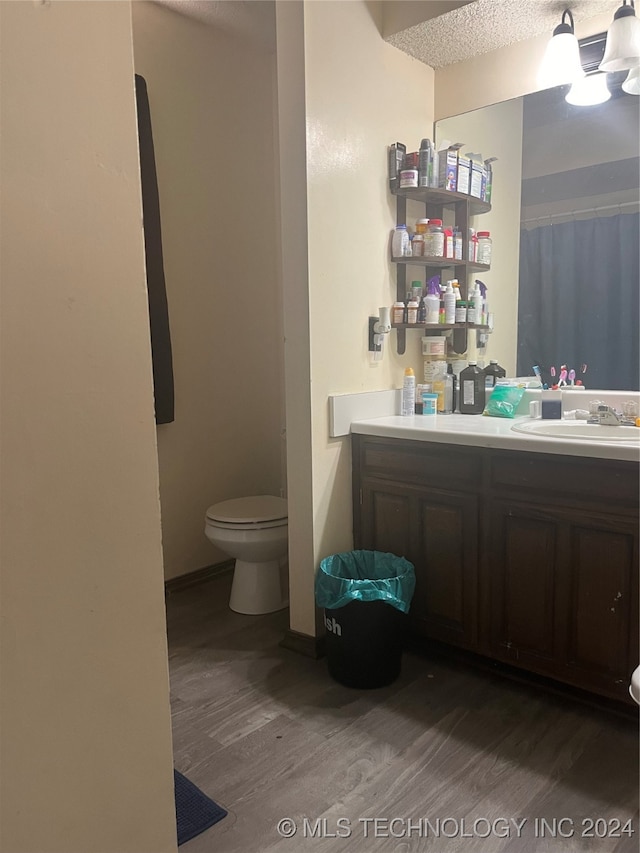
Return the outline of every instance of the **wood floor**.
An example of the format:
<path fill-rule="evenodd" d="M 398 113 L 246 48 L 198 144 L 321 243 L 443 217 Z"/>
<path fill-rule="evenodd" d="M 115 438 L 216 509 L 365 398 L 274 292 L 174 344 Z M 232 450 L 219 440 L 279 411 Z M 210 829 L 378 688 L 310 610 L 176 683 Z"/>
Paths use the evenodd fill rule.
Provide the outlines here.
<path fill-rule="evenodd" d="M 638 730 L 635 723 L 488 673 L 405 654 L 401 678 L 391 687 L 362 692 L 337 685 L 326 672 L 326 662 L 306 658 L 278 646 L 288 622 L 287 612 L 257 617 L 237 615 L 227 608 L 231 575 L 225 575 L 167 596 L 175 766 L 230 813 L 224 820 L 180 848 L 181 853 L 300 853 L 356 853 L 373 850 L 383 853 L 451 853 L 568 853 L 572 851 L 627 853 L 638 851 Z M 294 820 L 298 831 L 292 839 L 279 836 L 276 824 L 285 817 Z M 618 831 L 631 819 L 633 835 Z"/>

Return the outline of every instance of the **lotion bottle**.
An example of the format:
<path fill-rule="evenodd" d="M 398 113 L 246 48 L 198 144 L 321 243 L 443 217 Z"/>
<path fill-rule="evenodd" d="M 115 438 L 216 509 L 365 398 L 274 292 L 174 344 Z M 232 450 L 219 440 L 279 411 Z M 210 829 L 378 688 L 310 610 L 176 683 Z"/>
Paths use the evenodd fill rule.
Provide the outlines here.
<path fill-rule="evenodd" d="M 455 322 L 456 296 L 451 282 L 448 281 L 444 296 L 445 316 L 445 324 L 453 325 Z"/>

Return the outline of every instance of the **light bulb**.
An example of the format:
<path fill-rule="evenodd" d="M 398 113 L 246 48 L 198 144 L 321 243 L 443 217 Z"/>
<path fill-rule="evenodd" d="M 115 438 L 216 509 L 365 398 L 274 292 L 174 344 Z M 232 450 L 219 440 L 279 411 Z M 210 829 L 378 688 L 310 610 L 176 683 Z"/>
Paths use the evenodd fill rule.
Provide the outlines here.
<path fill-rule="evenodd" d="M 589 75 L 573 84 L 565 99 L 569 104 L 580 106 L 586 106 L 600 104 L 610 99 L 611 93 L 607 86 L 606 74 L 602 73 L 597 73 Z"/>

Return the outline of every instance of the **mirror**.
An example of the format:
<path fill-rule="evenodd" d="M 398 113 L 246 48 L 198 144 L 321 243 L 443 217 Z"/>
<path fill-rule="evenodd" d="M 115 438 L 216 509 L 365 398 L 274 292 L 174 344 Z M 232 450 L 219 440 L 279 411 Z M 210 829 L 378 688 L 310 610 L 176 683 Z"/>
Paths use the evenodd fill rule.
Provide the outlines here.
<path fill-rule="evenodd" d="M 499 158 L 493 165 L 492 210 L 472 223 L 477 230 L 490 230 L 493 243 L 491 271 L 483 275 L 495 324 L 486 358 L 497 358 L 510 375 L 532 375 L 532 365 L 539 365 L 546 382 L 556 382 L 563 364 L 589 389 L 639 390 L 639 216 L 640 180 L 639 97 L 623 93 L 618 84 L 608 102 L 594 106 L 572 106 L 565 101 L 568 86 L 538 92 L 436 122 L 436 143 L 464 141 L 463 152 L 471 151 Z"/>

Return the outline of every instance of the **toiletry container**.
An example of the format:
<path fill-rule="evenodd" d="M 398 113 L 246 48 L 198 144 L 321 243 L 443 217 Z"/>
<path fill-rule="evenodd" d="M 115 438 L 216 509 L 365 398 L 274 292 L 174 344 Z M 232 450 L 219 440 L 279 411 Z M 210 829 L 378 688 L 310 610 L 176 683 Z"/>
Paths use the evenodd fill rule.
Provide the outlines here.
<path fill-rule="evenodd" d="M 392 239 L 392 257 L 397 258 L 409 256 L 410 250 L 410 240 L 406 225 L 397 225 L 394 231 Z"/>
<path fill-rule="evenodd" d="M 444 296 L 445 314 L 445 324 L 449 324 L 453 325 L 455 322 L 456 296 L 453 288 L 451 282 L 448 281 Z"/>
<path fill-rule="evenodd" d="M 491 265 L 492 242 L 489 231 L 478 231 L 477 236 L 477 263 Z"/>
<path fill-rule="evenodd" d="M 401 416 L 410 416 L 415 414 L 415 375 L 412 367 L 406 367 L 404 374 L 404 378 L 402 392 L 402 401 Z"/>
<path fill-rule="evenodd" d="M 469 361 L 468 365 L 460 374 L 459 409 L 461 414 L 482 414 L 485 406 L 485 380 L 484 373 L 477 365 L 477 361 Z"/>
<path fill-rule="evenodd" d="M 485 386 L 488 392 L 495 386 L 497 379 L 506 377 L 506 370 L 500 366 L 496 360 L 491 360 L 488 366 L 484 368 L 485 382 Z"/>
<path fill-rule="evenodd" d="M 419 305 L 418 301 L 413 298 L 407 303 L 407 322 L 410 324 L 417 324 L 417 319 Z"/>
<path fill-rule="evenodd" d="M 432 257 L 444 257 L 444 241 L 445 237 L 441 219 L 431 219 L 428 226 L 428 232 L 425 244 L 425 254 Z"/>
<path fill-rule="evenodd" d="M 398 325 L 403 323 L 404 316 L 405 306 L 404 302 L 400 301 L 396 301 L 392 308 L 392 323 Z"/>
<path fill-rule="evenodd" d="M 439 321 L 440 297 L 438 294 L 433 293 L 429 293 L 425 296 L 426 312 L 426 324 L 437 324 Z"/>

